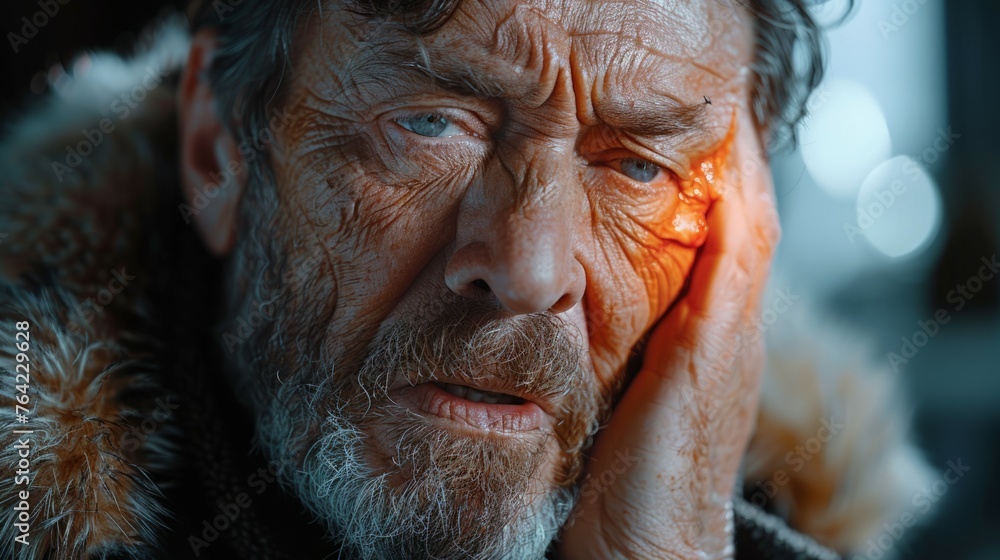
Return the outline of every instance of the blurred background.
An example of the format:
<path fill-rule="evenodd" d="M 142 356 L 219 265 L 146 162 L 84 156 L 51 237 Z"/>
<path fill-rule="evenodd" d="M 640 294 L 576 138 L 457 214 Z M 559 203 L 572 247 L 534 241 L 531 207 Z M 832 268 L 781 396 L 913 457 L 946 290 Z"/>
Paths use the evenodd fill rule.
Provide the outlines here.
<path fill-rule="evenodd" d="M 1000 110 L 994 96 L 1000 77 L 1000 2 L 985 0 L 860 0 L 846 20 L 828 33 L 829 68 L 825 81 L 810 101 L 811 114 L 801 126 L 797 144 L 775 156 L 773 166 L 784 233 L 777 266 L 795 294 L 811 294 L 825 310 L 870 341 L 873 359 L 899 372 L 915 426 L 915 439 L 939 475 L 957 459 L 972 469 L 941 497 L 936 515 L 896 546 L 902 559 L 1000 559 L 1000 479 L 991 475 L 1000 471 L 1000 337 L 1000 276 L 988 279 L 979 272 L 997 256 L 1000 237 Z M 22 20 L 40 10 L 36 0 L 6 0 L 0 9 L 8 44 L 1 49 L 6 83 L 0 95 L 0 113 L 6 122 L 42 97 L 83 49 L 112 49 L 126 54 L 145 24 L 171 6 L 183 8 L 184 2 L 126 2 L 122 0 L 68 0 L 36 35 L 14 45 L 8 33 L 21 33 Z M 835 22 L 844 14 L 844 2 L 832 0 L 816 10 L 820 21 Z"/>
<path fill-rule="evenodd" d="M 792 287 L 817 297 L 827 311 L 871 342 L 873 359 L 899 372 L 915 424 L 915 437 L 939 479 L 951 461 L 960 460 L 972 469 L 941 496 L 936 513 L 923 528 L 896 545 L 900 558 L 985 560 L 1000 558 L 1000 479 L 992 475 L 1000 470 L 1000 280 L 984 264 L 996 260 L 1000 235 L 1000 177 L 992 167 L 1000 163 L 1000 110 L 990 97 L 997 91 L 1000 65 L 1000 2 L 960 0 L 860 0 L 846 21 L 828 32 L 829 64 L 824 83 L 810 100 L 811 114 L 802 125 L 795 152 L 780 154 L 772 161 L 784 231 L 777 264 Z M 821 20 L 831 22 L 843 14 L 844 3 L 833 1 L 817 11 Z"/>

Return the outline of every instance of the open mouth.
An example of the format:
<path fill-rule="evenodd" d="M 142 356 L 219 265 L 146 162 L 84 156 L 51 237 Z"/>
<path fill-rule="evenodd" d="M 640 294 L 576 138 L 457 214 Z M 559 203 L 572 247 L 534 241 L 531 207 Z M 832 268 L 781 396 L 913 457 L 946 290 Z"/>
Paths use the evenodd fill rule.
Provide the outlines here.
<path fill-rule="evenodd" d="M 478 431 L 497 433 L 523 432 L 542 428 L 551 424 L 551 419 L 538 404 L 524 397 L 487 390 L 483 388 L 436 381 L 401 387 L 390 393 L 395 402 L 422 416 L 449 427 L 472 428 Z"/>

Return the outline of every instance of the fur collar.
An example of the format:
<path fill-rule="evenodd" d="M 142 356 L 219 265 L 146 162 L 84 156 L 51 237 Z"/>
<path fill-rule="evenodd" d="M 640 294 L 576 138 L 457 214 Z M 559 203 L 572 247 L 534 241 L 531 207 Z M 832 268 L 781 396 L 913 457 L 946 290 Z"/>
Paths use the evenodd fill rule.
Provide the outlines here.
<path fill-rule="evenodd" d="M 14 412 L 19 389 L 11 381 L 0 394 L 0 417 L 8 428 L 0 433 L 0 556 L 41 558 L 152 557 L 163 548 L 172 521 L 185 516 L 168 497 L 190 460 L 180 449 L 192 432 L 211 432 L 178 410 L 199 407 L 183 395 L 206 394 L 205 384 L 178 389 L 170 371 L 196 371 L 198 355 L 165 366 L 178 316 L 164 320 L 163 306 L 176 305 L 173 271 L 195 266 L 178 258 L 178 239 L 194 237 L 178 213 L 174 95 L 177 72 L 188 53 L 183 21 L 174 19 L 150 36 L 149 46 L 127 61 L 103 53 L 80 56 L 71 74 L 59 73 L 46 100 L 15 122 L 0 145 L 0 256 L 0 368 L 13 382 L 18 363 L 15 333 L 28 332 L 27 423 L 20 423 Z M 859 550 L 902 510 L 929 475 L 926 465 L 908 441 L 891 374 L 867 363 L 857 345 L 815 318 L 806 303 L 799 303 L 766 334 L 773 341 L 756 434 L 745 458 L 744 496 L 752 504 L 778 512 L 796 528 L 840 552 Z M 735 513 L 762 534 L 781 533 L 782 522 L 741 501 Z M 250 544 L 264 538 L 251 529 L 235 533 Z M 814 446 L 810 440 L 832 431 L 832 438 Z M 797 446 L 809 446 L 809 457 L 793 454 Z M 221 463 L 245 460 L 243 449 Z"/>

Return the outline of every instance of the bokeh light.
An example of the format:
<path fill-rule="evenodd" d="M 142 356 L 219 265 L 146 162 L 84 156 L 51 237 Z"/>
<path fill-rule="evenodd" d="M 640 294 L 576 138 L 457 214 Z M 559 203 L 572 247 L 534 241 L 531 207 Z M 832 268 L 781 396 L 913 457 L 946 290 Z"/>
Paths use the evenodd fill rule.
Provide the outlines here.
<path fill-rule="evenodd" d="M 875 166 L 889 157 L 891 153 L 891 139 L 884 114 L 874 95 L 863 86 L 853 81 L 839 80 L 821 86 L 810 102 L 811 115 L 804 121 L 800 138 L 801 155 L 809 173 L 820 187 L 832 196 L 849 199 L 855 197 L 864 179 Z"/>
<path fill-rule="evenodd" d="M 887 257 L 900 258 L 917 255 L 933 241 L 941 225 L 942 215 L 941 197 L 937 185 L 920 163 L 908 156 L 897 156 L 881 163 L 870 172 L 863 182 L 857 197 L 858 227 L 872 246 Z"/>

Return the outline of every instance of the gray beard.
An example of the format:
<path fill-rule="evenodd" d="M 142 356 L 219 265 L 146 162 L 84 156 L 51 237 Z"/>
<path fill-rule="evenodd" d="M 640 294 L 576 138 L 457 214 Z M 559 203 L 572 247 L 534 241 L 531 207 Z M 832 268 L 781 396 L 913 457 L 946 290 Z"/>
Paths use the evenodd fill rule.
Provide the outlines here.
<path fill-rule="evenodd" d="M 249 317 L 267 302 L 272 311 L 238 347 L 230 349 L 229 374 L 236 392 L 257 417 L 257 444 L 278 468 L 277 477 L 285 491 L 295 494 L 343 547 L 343 557 L 387 560 L 408 558 L 541 559 L 573 509 L 578 492 L 573 486 L 582 468 L 582 452 L 609 411 L 613 390 L 597 387 L 593 373 L 582 369 L 581 351 L 568 335 L 568 327 L 556 318 L 534 318 L 483 325 L 453 317 L 465 330 L 458 343 L 447 319 L 428 324 L 416 322 L 400 336 L 375 337 L 370 348 L 334 362 L 324 352 L 331 309 L 321 302 L 336 302 L 336 287 L 320 266 L 288 260 L 293 248 L 282 246 L 276 227 L 275 189 L 250 188 L 244 204 L 244 222 L 261 226 L 243 228 L 229 270 L 229 318 Z M 492 372 L 561 403 L 555 436 L 526 439 L 463 436 L 418 420 L 388 399 L 388 386 L 397 372 L 417 370 L 422 382 L 434 371 L 480 371 L 483 364 L 503 364 Z M 380 464 L 368 435 L 377 427 L 396 445 Z M 481 318 L 484 310 L 458 300 L 442 307 L 459 308 Z M 554 481 L 542 473 L 547 458 L 555 461 Z M 552 458 L 552 437 L 562 453 Z"/>
<path fill-rule="evenodd" d="M 377 337 L 354 375 L 331 375 L 332 367 L 300 368 L 301 374 L 279 385 L 258 425 L 259 441 L 272 460 L 287 458 L 277 475 L 287 489 L 295 493 L 341 543 L 350 558 L 397 559 L 409 558 L 540 559 L 572 511 L 576 495 L 571 484 L 580 465 L 580 444 L 594 429 L 585 421 L 595 415 L 597 401 L 569 340 L 559 335 L 560 322 L 538 317 L 513 323 L 447 322 L 421 326 L 400 324 Z M 469 436 L 434 425 L 394 403 L 387 392 L 397 372 L 416 372 L 413 381 L 435 379 L 435 372 L 482 371 L 482 363 L 503 363 L 502 375 L 513 378 L 536 394 L 564 394 L 564 406 L 580 414 L 564 416 L 563 427 L 576 426 L 570 434 L 528 435 L 523 439 L 491 435 Z M 376 454 L 377 443 L 367 435 L 378 432 L 395 447 Z M 556 447 L 561 451 L 551 465 L 546 464 Z"/>
<path fill-rule="evenodd" d="M 368 447 L 365 434 L 340 412 L 328 413 L 323 420 L 318 440 L 295 428 L 309 423 L 290 422 L 285 412 L 267 417 L 259 426 L 260 442 L 272 459 L 285 458 L 277 476 L 285 488 L 295 493 L 335 538 L 340 539 L 345 557 L 369 559 L 540 559 L 570 514 L 575 501 L 575 491 L 560 487 L 529 503 L 529 491 L 544 456 L 543 449 L 521 449 L 513 452 L 496 442 L 481 439 L 473 441 L 430 426 L 417 425 L 401 431 L 392 465 L 377 472 L 366 459 Z M 302 463 L 286 460 L 305 448 L 309 449 Z M 276 399 L 281 403 L 282 393 L 296 391 L 288 385 L 283 385 Z M 523 457 L 531 458 L 525 463 L 516 463 Z"/>
<path fill-rule="evenodd" d="M 506 326 L 478 328 L 456 348 L 493 348 L 506 373 L 532 385 L 539 393 L 570 395 L 564 406 L 577 412 L 562 424 L 577 427 L 573 435 L 515 438 L 459 434 L 427 422 L 395 403 L 387 395 L 394 372 L 421 370 L 422 381 L 433 371 L 470 370 L 470 360 L 482 360 L 482 353 L 446 354 L 420 366 L 408 349 L 428 347 L 428 342 L 401 336 L 375 340 L 376 350 L 358 367 L 335 368 L 327 361 L 287 355 L 290 344 L 275 333 L 289 332 L 280 322 L 287 308 L 278 297 L 276 319 L 260 326 L 252 339 L 244 342 L 242 371 L 253 374 L 243 376 L 244 399 L 257 411 L 257 443 L 277 469 L 277 477 L 284 489 L 297 497 L 340 544 L 344 557 L 364 559 L 541 559 L 571 513 L 578 493 L 571 484 L 580 467 L 583 440 L 595 432 L 598 400 L 573 355 L 564 353 L 569 344 L 551 331 L 529 335 L 535 346 L 524 346 L 525 330 L 519 331 L 521 344 L 512 343 Z M 386 460 L 374 453 L 376 443 L 367 435 L 378 430 L 393 446 Z M 561 450 L 552 477 L 545 475 L 553 448 Z M 260 387 L 268 379 L 282 381 L 268 390 Z M 428 333 L 435 329 L 407 328 L 411 333 Z M 534 321 L 554 330 L 555 324 Z"/>

